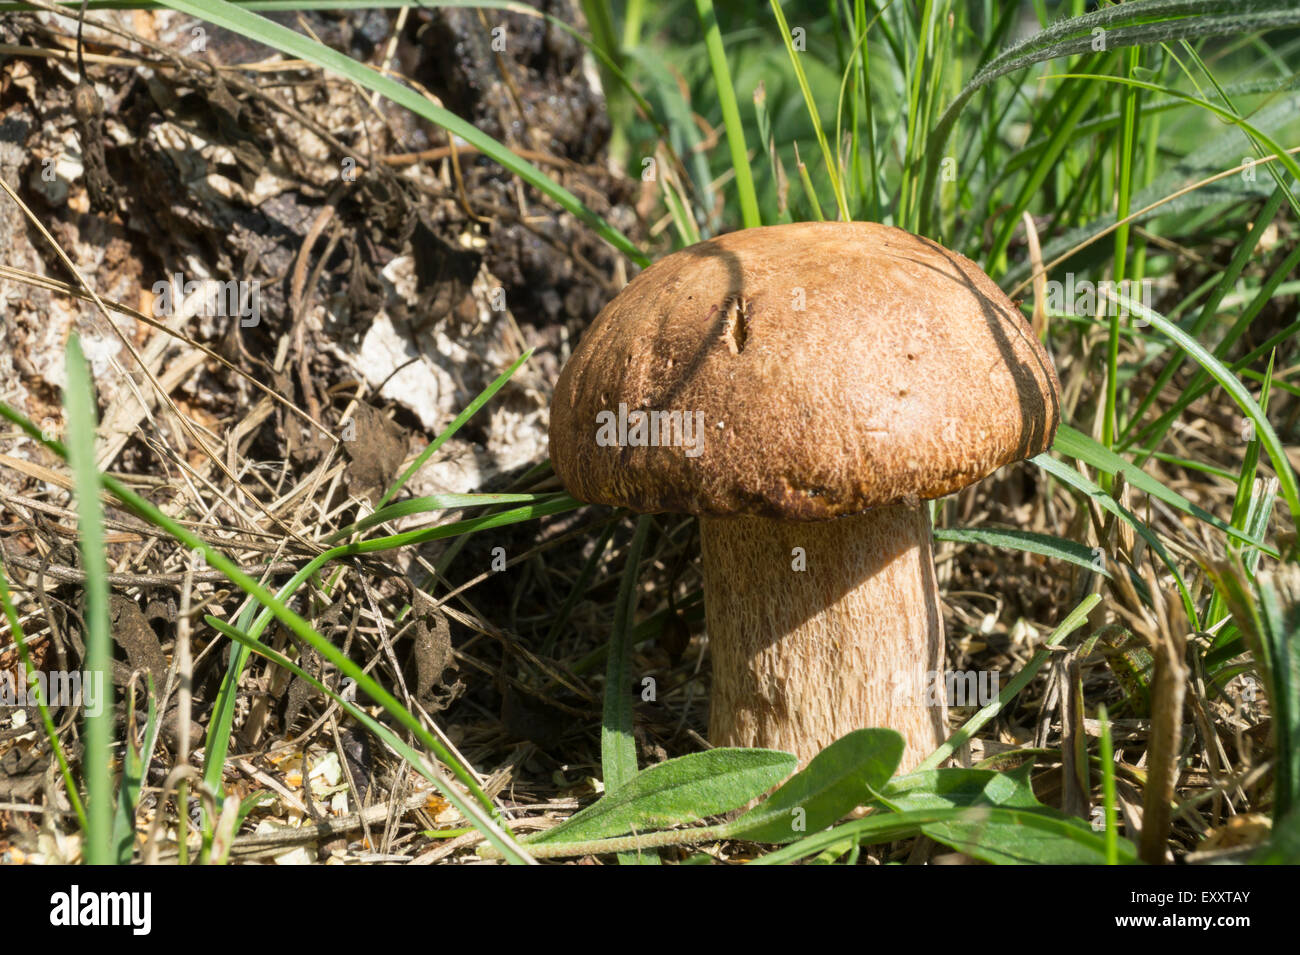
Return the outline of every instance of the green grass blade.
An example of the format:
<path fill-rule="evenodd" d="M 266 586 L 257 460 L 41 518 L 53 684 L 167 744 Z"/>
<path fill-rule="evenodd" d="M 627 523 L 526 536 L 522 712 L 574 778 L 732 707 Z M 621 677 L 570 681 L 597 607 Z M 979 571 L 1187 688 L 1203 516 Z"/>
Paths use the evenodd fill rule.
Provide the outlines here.
<path fill-rule="evenodd" d="M 1232 111 L 1202 98 L 1190 95 L 1170 87 L 1125 77 L 1090 74 L 1076 74 L 1066 73 L 1046 75 L 1043 80 L 1070 80 L 1120 84 L 1127 87 L 1165 94 L 1211 112 L 1224 121 L 1240 128 L 1261 143 L 1276 157 L 1275 161 L 1283 166 L 1293 176 L 1300 178 L 1300 166 L 1290 153 L 1265 132 Z"/>
<path fill-rule="evenodd" d="M 1102 777 L 1105 848 L 1106 861 L 1107 865 L 1117 865 L 1119 857 L 1117 823 L 1115 773 L 1111 727 L 1106 708 L 1104 704 L 1099 707 L 1098 718 L 1101 727 L 1099 743 L 1099 758 Z"/>
<path fill-rule="evenodd" d="M 1116 217 L 1122 223 L 1114 234 L 1113 280 L 1118 285 L 1127 278 L 1130 224 L 1122 222 L 1130 214 L 1133 184 L 1133 165 L 1136 160 L 1137 130 L 1140 105 L 1138 89 L 1131 87 L 1123 91 L 1121 135 L 1118 162 L 1118 191 Z M 1102 444 L 1108 448 L 1113 447 L 1117 427 L 1116 402 L 1118 391 L 1120 327 L 1121 316 L 1118 310 L 1110 310 L 1107 349 L 1107 369 L 1102 426 Z M 1128 77 L 1133 78 L 1138 71 L 1141 61 L 1141 47 L 1129 47 L 1126 62 Z"/>
<path fill-rule="evenodd" d="M 1215 315 L 1224 297 L 1235 288 L 1244 269 L 1254 258 L 1256 239 L 1276 217 L 1284 198 L 1282 191 L 1277 188 L 1265 202 L 1245 233 L 1241 237 L 1226 268 L 1222 272 L 1213 291 L 1188 329 L 1193 336 L 1198 336 Z M 1185 357 L 1184 353 L 1179 352 L 1174 354 L 1157 376 L 1149 390 L 1132 413 L 1122 433 L 1127 440 L 1177 371 Z"/>
<path fill-rule="evenodd" d="M 603 557 L 617 525 L 617 521 L 611 520 L 605 526 L 600 536 L 596 541 L 590 556 L 585 562 L 567 597 L 557 613 L 547 634 L 541 645 L 541 653 L 548 656 L 552 654 L 560 635 L 563 631 L 572 612 L 584 595 Z"/>
<path fill-rule="evenodd" d="M 565 495 L 551 501 L 431 528 L 403 533 L 384 538 L 341 545 L 313 558 L 276 596 L 244 572 L 241 568 L 202 539 L 109 475 L 100 475 L 99 482 L 133 514 L 163 529 L 185 546 L 202 554 L 209 565 L 219 570 L 257 602 L 250 605 L 249 613 L 259 604 L 264 608 L 253 628 L 255 640 L 273 618 L 279 620 L 302 640 L 313 645 L 328 644 L 330 649 L 322 652 L 327 656 L 338 651 L 320 637 L 309 624 L 284 603 L 297 587 L 329 561 L 352 555 L 377 552 L 493 528 L 579 508 L 584 504 Z M 61 457 L 69 454 L 61 443 L 48 438 L 27 418 L 0 401 L 0 416 L 12 422 L 28 435 Z M 472 791 L 478 786 L 472 774 L 456 760 L 448 764 L 460 780 Z M 406 713 L 403 720 L 414 733 L 424 731 L 418 721 Z M 213 791 L 219 794 L 221 756 L 208 764 L 217 768 Z M 219 746 L 228 743 L 228 727 L 225 734 L 215 741 Z M 241 645 L 238 652 L 247 652 Z"/>
<path fill-rule="evenodd" d="M 1293 525 L 1300 520 L 1300 488 L 1284 447 L 1264 413 L 1241 382 L 1213 355 L 1198 342 L 1163 316 L 1139 303 L 1108 289 L 1107 295 L 1115 302 L 1135 315 L 1153 325 L 1192 357 L 1228 394 L 1254 425 L 1255 432 L 1268 454 L 1292 518 Z"/>
<path fill-rule="evenodd" d="M 1271 556 L 1278 557 L 1278 552 L 1259 539 L 1206 511 L 1171 489 L 1134 464 L 1069 425 L 1061 424 L 1052 448 L 1057 453 L 1080 461 L 1108 475 L 1122 475 L 1126 482 L 1141 491 L 1157 498 L 1180 512 L 1209 524 L 1237 541 L 1262 549 Z"/>
<path fill-rule="evenodd" d="M 605 793 L 615 793 L 638 772 L 632 728 L 631 674 L 630 669 L 632 644 L 630 639 L 637 594 L 636 584 L 642 552 L 652 525 L 652 519 L 645 514 L 638 518 L 633 540 L 629 548 L 616 604 L 614 627 L 608 655 L 602 728 L 602 764 Z"/>
<path fill-rule="evenodd" d="M 851 217 L 847 204 L 839 166 L 828 144 L 821 122 L 817 103 L 811 89 L 797 51 L 794 46 L 791 32 L 779 0 L 769 0 L 773 14 L 776 19 L 812 124 L 827 168 L 841 221 L 850 221 Z"/>
<path fill-rule="evenodd" d="M 629 549 L 616 603 L 614 627 L 608 652 L 601 738 L 602 773 L 605 792 L 613 795 L 635 777 L 638 771 L 633 725 L 631 657 L 633 642 L 631 636 L 638 591 L 636 585 L 642 553 L 652 525 L 652 517 L 642 514 L 638 519 L 633 539 Z M 619 864 L 656 864 L 659 858 L 655 854 L 622 853 Z"/>
<path fill-rule="evenodd" d="M 347 700 L 278 652 L 223 621 L 209 615 L 204 618 L 212 626 L 247 650 L 262 656 L 296 676 L 306 681 L 338 703 L 342 708 L 434 784 L 445 797 L 510 861 L 517 864 L 531 862 L 528 854 L 499 823 L 490 802 L 473 779 L 471 791 L 480 801 L 466 799 L 457 789 L 426 764 L 423 756 L 409 746 L 388 727 L 372 718 L 359 706 Z M 404 707 L 358 666 L 336 650 L 330 657 L 345 675 L 356 681 L 359 689 L 369 695 L 413 732 L 416 737 L 445 763 L 453 766 L 457 763 L 438 739 L 414 719 Z M 318 650 L 333 646 L 322 638 Z"/>
<path fill-rule="evenodd" d="M 136 814 L 147 769 L 153 758 L 161 724 L 153 682 L 151 677 L 146 681 L 147 707 L 145 733 L 141 747 L 137 750 L 129 737 L 125 740 L 121 783 L 114 821 L 113 838 L 116 865 L 127 865 L 131 863 L 134 851 L 136 834 Z M 128 695 L 128 702 L 134 703 L 133 695 Z"/>
<path fill-rule="evenodd" d="M 1255 320 L 1273 300 L 1284 281 L 1300 263 L 1300 245 L 1289 252 L 1285 258 L 1270 274 L 1216 345 L 1213 354 L 1224 361 L 1229 351 L 1250 328 Z M 1165 412 L 1146 426 L 1134 437 L 1129 438 L 1130 443 L 1136 440 L 1146 441 L 1164 433 L 1169 426 L 1187 407 L 1214 387 L 1213 380 L 1204 369 L 1198 369 L 1195 375 Z M 1245 372 L 1251 363 L 1270 353 L 1275 346 L 1290 340 L 1300 332 L 1300 322 L 1293 322 L 1232 363 L 1229 370 Z M 1195 339 L 1197 332 L 1194 328 L 1189 334 Z"/>
<path fill-rule="evenodd" d="M 743 225 L 747 228 L 761 226 L 762 222 L 740 114 L 720 30 L 711 0 L 695 0 L 695 5 L 704 33 L 706 47 L 725 128 L 734 172 Z"/>
<path fill-rule="evenodd" d="M 1059 645 L 1072 633 L 1086 622 L 1088 615 L 1101 599 L 1099 595 L 1093 594 L 1081 601 L 1043 643 L 1042 647 L 1029 662 L 1004 686 L 1000 689 L 998 698 L 982 708 L 945 742 L 917 766 L 915 773 L 935 769 L 972 738 L 974 734 L 1001 711 L 1028 683 L 1049 658 L 1051 648 Z"/>
<path fill-rule="evenodd" d="M 994 547 L 1022 551 L 1052 558 L 1092 570 L 1105 577 L 1111 576 L 1108 570 L 1096 566 L 1097 562 L 1093 549 L 1077 542 L 1049 535 L 1015 529 L 993 528 L 936 528 L 933 535 L 935 540 L 962 543 L 974 543 Z"/>
<path fill-rule="evenodd" d="M 1151 46 L 1178 40 L 1241 34 L 1300 26 L 1300 11 L 1288 0 L 1257 0 L 1240 4 L 1225 0 L 1145 0 L 1139 3 L 1116 4 L 1084 15 L 1060 21 L 1041 32 L 1016 43 L 982 67 L 947 107 L 928 138 L 922 194 L 929 201 L 923 207 L 918 232 L 928 233 L 936 192 L 934 185 L 946 143 L 956 127 L 957 120 L 976 92 L 1000 77 L 1052 59 L 1093 53 L 1097 28 L 1104 31 L 1106 50 L 1113 51 L 1136 45 Z"/>
<path fill-rule="evenodd" d="M 1155 533 L 1127 509 L 1117 502 L 1099 486 L 1063 462 L 1052 458 L 1045 453 L 1030 459 L 1038 467 L 1089 497 L 1100 507 L 1129 524 L 1161 560 L 1172 575 L 1189 621 L 1198 621 L 1196 607 L 1181 571 Z"/>
<path fill-rule="evenodd" d="M 102 865 L 114 863 L 113 840 L 112 738 L 115 712 L 112 676 L 112 647 L 109 628 L 107 570 L 97 468 L 95 463 L 96 405 L 89 371 L 77 335 L 70 336 L 66 350 L 66 383 L 64 399 L 68 420 L 68 459 L 73 474 L 78 522 L 78 540 L 85 574 L 86 670 L 103 681 L 103 701 L 98 713 L 85 713 L 85 748 L 82 762 L 87 794 L 87 829 L 84 856 L 87 864 Z"/>
<path fill-rule="evenodd" d="M 799 151 L 796 143 L 795 147 L 796 167 L 800 181 L 809 204 L 811 214 L 813 221 L 826 221 L 806 164 L 799 157 Z"/>
<path fill-rule="evenodd" d="M 87 816 L 47 702 L 36 686 L 37 705 L 49 744 L 59 767 L 66 793 L 83 833 L 88 831 Z M 34 671 L 25 636 L 16 608 L 13 603 L 4 570 L 3 560 L 0 560 L 0 605 L 9 623 L 11 633 L 21 661 L 24 676 L 30 675 Z"/>
<path fill-rule="evenodd" d="M 1272 733 L 1275 743 L 1274 820 L 1281 821 L 1300 800 L 1300 585 L 1300 572 L 1294 563 L 1277 573 L 1261 575 L 1257 590 L 1264 626 L 1261 638 L 1268 641 L 1271 667 L 1269 697 Z"/>
<path fill-rule="evenodd" d="M 473 399 L 439 435 L 434 441 L 430 443 L 385 493 L 375 505 L 377 511 L 382 509 L 405 484 L 443 444 L 457 433 L 461 427 L 489 401 L 512 378 L 514 374 L 533 354 L 533 350 L 529 349 Z"/>
<path fill-rule="evenodd" d="M 553 494 L 511 493 L 496 493 L 468 494 L 449 493 L 409 499 L 377 510 L 363 519 L 338 530 L 323 538 L 324 543 L 331 544 L 384 523 L 414 514 L 427 513 L 443 510 L 517 503 L 541 502 L 555 498 Z"/>

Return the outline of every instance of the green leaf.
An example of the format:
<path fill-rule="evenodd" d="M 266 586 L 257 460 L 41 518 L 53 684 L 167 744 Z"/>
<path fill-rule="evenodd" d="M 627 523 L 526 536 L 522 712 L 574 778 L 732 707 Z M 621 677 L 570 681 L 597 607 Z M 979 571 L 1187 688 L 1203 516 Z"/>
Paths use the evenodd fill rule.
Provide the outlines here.
<path fill-rule="evenodd" d="M 1106 840 L 1082 821 L 1039 803 L 1033 792 L 1029 777 L 1033 765 L 1028 763 L 1010 772 L 954 768 L 918 772 L 893 780 L 881 795 L 881 801 L 900 813 L 919 813 L 958 809 L 972 810 L 953 819 L 920 824 L 920 831 L 934 840 L 987 862 L 998 864 L 1098 864 L 1105 861 Z M 1131 844 L 1116 839 L 1117 857 L 1131 862 L 1137 856 Z M 1018 815 L 1008 816 L 988 811 L 994 809 L 1018 811 Z M 1025 813 L 1034 813 L 1040 822 L 1027 824 Z"/>
<path fill-rule="evenodd" d="M 978 805 L 1025 809 L 1046 809 L 1034 796 L 1029 777 L 1033 763 L 1027 763 L 1010 772 L 957 768 L 919 771 L 893 779 L 881 794 L 882 800 L 896 811 L 905 811 L 969 807 Z"/>
<path fill-rule="evenodd" d="M 924 834 L 935 840 L 983 861 L 995 864 L 1038 864 L 1069 865 L 1106 864 L 1106 838 L 1081 820 L 1037 813 L 973 807 L 960 819 L 923 825 L 921 829 Z M 1136 852 L 1128 840 L 1119 840 L 1119 861 L 1129 865 L 1136 860 Z"/>
<path fill-rule="evenodd" d="M 728 836 L 756 842 L 783 843 L 799 838 L 801 833 L 826 827 L 869 800 L 873 791 L 887 783 L 902 757 L 905 742 L 899 733 L 887 729 L 861 729 L 849 733 L 834 742 L 811 760 L 807 767 L 788 781 L 769 798 L 727 827 Z"/>
<path fill-rule="evenodd" d="M 526 841 L 526 845 L 543 842 L 588 841 L 628 833 L 638 833 L 691 823 L 734 809 L 765 793 L 797 768 L 797 759 L 791 754 L 772 750 L 720 748 L 664 761 L 640 772 L 615 793 L 609 794 L 559 825 Z"/>
<path fill-rule="evenodd" d="M 752 865 L 777 865 L 793 862 L 850 839 L 869 846 L 912 837 L 922 832 L 960 850 L 995 862 L 1101 864 L 1106 860 L 1104 839 L 1080 822 L 1059 819 L 1032 811 L 995 807 L 919 810 L 897 813 L 877 813 L 818 833 L 748 863 Z M 1127 840 L 1120 840 L 1119 861 L 1131 864 L 1137 857 Z"/>

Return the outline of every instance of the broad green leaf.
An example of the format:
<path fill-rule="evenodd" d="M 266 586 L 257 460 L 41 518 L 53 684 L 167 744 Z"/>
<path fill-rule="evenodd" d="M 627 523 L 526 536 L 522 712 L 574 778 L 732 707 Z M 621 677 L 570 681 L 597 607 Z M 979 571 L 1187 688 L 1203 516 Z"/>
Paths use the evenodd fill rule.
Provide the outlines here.
<path fill-rule="evenodd" d="M 1107 862 L 1105 837 L 1083 821 L 1039 813 L 1019 812 L 977 807 L 967 810 L 964 818 L 952 821 L 931 823 L 921 826 L 922 832 L 934 840 L 986 862 L 1001 864 L 1101 865 Z M 1136 860 L 1136 852 L 1128 840 L 1119 840 L 1119 862 L 1130 864 Z"/>
<path fill-rule="evenodd" d="M 860 729 L 841 737 L 812 759 L 806 768 L 788 781 L 769 798 L 726 828 L 730 836 L 756 842 L 781 843 L 797 839 L 803 833 L 824 828 L 864 803 L 890 779 L 903 754 L 904 742 L 901 734 L 889 729 Z"/>
<path fill-rule="evenodd" d="M 1032 762 L 1014 770 L 1007 772 L 958 768 L 949 768 L 916 772 L 893 779 L 881 793 L 882 800 L 896 811 L 971 807 L 979 805 L 1024 809 L 1045 809 L 1034 795 L 1029 779 Z"/>
<path fill-rule="evenodd" d="M 915 810 L 898 813 L 881 812 L 815 834 L 751 862 L 750 866 L 788 864 L 850 839 L 862 845 L 873 845 L 913 837 L 920 833 L 979 858 L 998 863 L 1079 864 L 1105 864 L 1105 839 L 1079 820 L 1066 820 L 1033 811 L 995 807 Z M 1132 864 L 1137 856 L 1131 844 L 1122 839 L 1119 844 L 1119 862 Z"/>
<path fill-rule="evenodd" d="M 797 759 L 791 754 L 773 750 L 721 748 L 671 759 L 641 771 L 620 788 L 550 830 L 525 840 L 525 844 L 594 840 L 627 833 L 638 833 L 691 823 L 740 807 L 765 793 L 797 768 Z"/>
<path fill-rule="evenodd" d="M 1105 839 L 1080 820 L 1043 805 L 1035 798 L 1030 781 L 1031 763 L 1009 772 L 955 768 L 918 772 L 892 781 L 882 793 L 882 801 L 902 813 L 966 808 L 972 811 L 953 820 L 927 823 L 919 828 L 928 837 L 984 861 L 997 864 L 1099 864 L 1105 861 Z M 1046 822 L 1027 826 L 1024 816 L 1008 817 L 991 813 L 991 809 L 1017 810 L 1034 814 Z M 1135 854 L 1132 845 L 1117 843 L 1118 855 L 1131 861 Z"/>

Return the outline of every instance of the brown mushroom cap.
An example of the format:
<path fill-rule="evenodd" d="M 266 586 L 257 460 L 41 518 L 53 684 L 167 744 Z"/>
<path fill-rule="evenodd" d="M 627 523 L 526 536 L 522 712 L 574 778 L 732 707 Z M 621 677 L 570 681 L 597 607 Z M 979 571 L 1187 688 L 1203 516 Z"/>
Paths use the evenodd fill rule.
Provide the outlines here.
<path fill-rule="evenodd" d="M 575 498 L 648 512 L 674 511 L 702 515 L 753 514 L 788 520 L 821 520 L 891 504 L 940 497 L 973 483 L 1003 465 L 1049 448 L 1059 423 L 1058 380 L 1049 358 L 1012 302 L 972 261 L 923 238 L 881 224 L 824 222 L 754 228 L 725 235 L 676 252 L 643 271 L 598 316 L 560 375 L 551 409 L 550 450 L 554 470 Z M 619 418 L 622 403 L 633 441 L 610 445 L 607 425 Z M 660 413 L 657 444 L 650 416 L 637 434 L 637 410 Z M 704 424 L 700 435 L 670 426 Z"/>

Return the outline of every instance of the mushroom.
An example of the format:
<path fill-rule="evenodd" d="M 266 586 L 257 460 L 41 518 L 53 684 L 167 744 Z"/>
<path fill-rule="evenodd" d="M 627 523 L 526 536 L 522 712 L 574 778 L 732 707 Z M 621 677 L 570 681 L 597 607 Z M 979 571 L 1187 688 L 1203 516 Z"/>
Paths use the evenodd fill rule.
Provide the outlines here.
<path fill-rule="evenodd" d="M 785 749 L 805 764 L 826 745 L 858 727 L 890 727 L 906 739 L 902 770 L 911 769 L 946 738 L 943 623 L 933 563 L 928 500 L 954 493 L 996 469 L 1049 448 L 1059 421 L 1058 382 L 1050 359 L 1013 303 L 973 262 L 924 238 L 880 224 L 821 222 L 755 228 L 724 235 L 669 255 L 637 276 L 598 316 L 560 374 L 551 408 L 550 451 L 554 470 L 573 497 L 589 502 L 700 517 L 705 610 L 713 672 L 709 732 L 712 745 Z"/>

